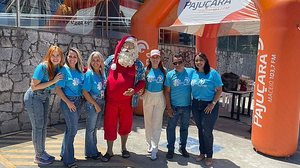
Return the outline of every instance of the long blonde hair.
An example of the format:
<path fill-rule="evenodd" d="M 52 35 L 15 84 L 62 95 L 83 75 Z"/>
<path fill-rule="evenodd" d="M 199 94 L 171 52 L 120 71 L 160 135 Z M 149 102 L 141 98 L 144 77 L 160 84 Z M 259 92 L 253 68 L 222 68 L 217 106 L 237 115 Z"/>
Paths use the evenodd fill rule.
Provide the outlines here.
<path fill-rule="evenodd" d="M 59 54 L 61 58 L 61 60 L 59 64 L 60 67 L 62 67 L 64 63 L 63 53 L 61 48 L 56 45 L 51 45 L 53 46 L 50 46 L 45 56 L 44 57 L 43 61 L 46 65 L 49 78 L 49 80 L 55 79 L 54 78 L 56 74 L 55 71 L 55 67 L 51 61 L 51 58 L 54 52 L 57 51 Z"/>
<path fill-rule="evenodd" d="M 65 61 L 68 67 L 70 67 L 69 62 L 68 63 L 67 58 L 70 51 L 72 51 L 76 53 L 77 57 L 77 62 L 75 66 L 76 69 L 82 73 L 83 71 L 83 61 L 82 56 L 80 52 L 77 48 L 73 47 L 69 49 L 67 55 L 65 59 L 66 59 L 66 61 Z"/>
<path fill-rule="evenodd" d="M 87 63 L 88 69 L 95 71 L 91 65 L 92 60 L 94 55 L 98 56 L 101 61 L 104 62 L 104 58 L 102 54 L 100 52 L 96 51 L 95 51 L 91 53 L 88 59 Z M 100 71 L 100 72 L 103 76 L 104 71 L 104 67 L 101 66 Z"/>

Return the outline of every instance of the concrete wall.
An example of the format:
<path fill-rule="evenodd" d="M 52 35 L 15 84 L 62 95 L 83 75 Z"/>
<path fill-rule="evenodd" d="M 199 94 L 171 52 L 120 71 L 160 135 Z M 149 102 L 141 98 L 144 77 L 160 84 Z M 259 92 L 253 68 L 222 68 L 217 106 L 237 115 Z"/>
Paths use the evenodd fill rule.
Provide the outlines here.
<path fill-rule="evenodd" d="M 69 47 L 76 47 L 81 51 L 84 58 L 86 60 L 91 52 L 95 50 L 99 51 L 106 56 L 109 54 L 113 53 L 113 49 L 116 43 L 116 40 L 112 40 L 97 38 L 90 36 L 84 36 L 46 32 L 34 30 L 15 28 L 0 27 L 0 134 L 26 129 L 30 129 L 31 125 L 29 120 L 28 115 L 24 109 L 23 102 L 23 98 L 24 94 L 29 87 L 30 80 L 35 67 L 41 62 L 42 58 L 47 51 L 49 46 L 56 43 L 66 52 Z M 59 110 L 59 98 L 52 94 L 50 104 L 49 124 L 56 124 L 64 121 Z M 83 111 L 81 118 L 85 117 Z"/>

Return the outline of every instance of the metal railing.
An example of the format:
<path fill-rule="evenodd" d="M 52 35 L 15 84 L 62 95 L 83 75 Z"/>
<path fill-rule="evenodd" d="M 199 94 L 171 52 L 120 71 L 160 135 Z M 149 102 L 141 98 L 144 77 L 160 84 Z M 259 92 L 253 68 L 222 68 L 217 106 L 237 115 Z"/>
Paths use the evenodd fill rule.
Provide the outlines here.
<path fill-rule="evenodd" d="M 92 16 L 77 16 L 55 15 L 31 14 L 25 14 L 21 13 L 19 16 L 19 23 L 20 23 L 18 27 L 36 29 L 40 29 L 49 31 L 60 32 L 65 32 L 79 34 L 88 34 L 95 35 L 103 37 L 110 33 L 114 32 L 129 33 L 131 24 L 131 18 L 127 17 L 108 17 L 108 20 L 106 20 L 106 17 Z M 0 13 L 0 26 L 10 26 L 17 27 L 18 23 L 16 13 Z"/>

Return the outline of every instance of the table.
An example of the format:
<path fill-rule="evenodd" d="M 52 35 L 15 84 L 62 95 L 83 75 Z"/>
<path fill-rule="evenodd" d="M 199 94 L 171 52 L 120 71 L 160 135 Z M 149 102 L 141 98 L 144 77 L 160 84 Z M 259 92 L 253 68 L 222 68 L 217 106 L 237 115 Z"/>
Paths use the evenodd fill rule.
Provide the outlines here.
<path fill-rule="evenodd" d="M 248 106 L 247 105 L 248 110 L 247 115 L 248 116 L 250 117 L 252 97 L 253 93 L 253 90 L 249 90 L 251 91 L 226 91 L 227 93 L 231 93 L 232 95 L 231 113 L 230 119 L 240 120 L 240 113 L 241 99 L 243 98 L 242 110 L 242 114 L 245 114 L 245 109 L 246 97 L 249 97 Z M 236 103 L 235 101 L 235 97 L 238 96 L 238 103 L 237 107 L 236 118 L 234 118 L 235 109 L 234 108 Z"/>

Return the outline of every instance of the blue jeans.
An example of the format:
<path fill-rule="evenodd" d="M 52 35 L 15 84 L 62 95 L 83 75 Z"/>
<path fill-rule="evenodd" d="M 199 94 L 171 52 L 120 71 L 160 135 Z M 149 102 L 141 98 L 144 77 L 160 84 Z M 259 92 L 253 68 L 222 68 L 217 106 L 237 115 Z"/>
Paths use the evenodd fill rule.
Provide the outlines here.
<path fill-rule="evenodd" d="M 198 130 L 199 145 L 199 149 L 201 154 L 206 154 L 206 157 L 211 158 L 212 158 L 213 152 L 213 133 L 214 126 L 218 117 L 219 103 L 215 104 L 215 106 L 210 114 L 205 114 L 204 110 L 211 101 L 199 101 L 194 99 L 192 102 L 192 109 L 193 117 L 197 126 Z"/>
<path fill-rule="evenodd" d="M 87 114 L 86 119 L 86 125 L 85 144 L 85 154 L 87 157 L 98 156 L 99 150 L 98 152 L 97 145 L 97 129 L 100 128 L 100 124 L 102 115 L 104 110 L 104 100 L 99 98 L 94 98 L 99 106 L 100 106 L 101 110 L 99 113 L 96 113 L 95 107 L 90 103 L 88 101 L 86 104 L 86 110 Z"/>
<path fill-rule="evenodd" d="M 63 163 L 66 165 L 71 164 L 75 162 L 74 153 L 74 139 L 78 129 L 78 122 L 80 114 L 81 106 L 82 102 L 82 98 L 78 96 L 67 96 L 68 99 L 73 102 L 76 107 L 76 111 L 75 112 L 71 111 L 70 110 L 65 102 L 61 100 L 60 106 L 62 113 L 63 113 L 66 124 L 66 129 L 64 134 L 64 138 L 62 144 L 61 153 L 60 155 L 63 159 Z"/>
<path fill-rule="evenodd" d="M 169 117 L 168 119 L 167 132 L 167 136 L 168 146 L 167 144 L 168 151 L 174 152 L 174 146 L 176 138 L 176 134 L 175 134 L 177 123 L 180 117 L 180 148 L 182 148 L 182 149 L 186 147 L 187 139 L 188 135 L 188 131 L 190 116 L 191 107 L 189 106 L 185 106 L 181 107 L 177 106 L 172 106 L 173 113 L 173 117 Z"/>
<path fill-rule="evenodd" d="M 49 102 L 50 92 L 49 90 L 41 90 L 33 91 L 30 87 L 26 92 L 24 96 L 24 105 L 30 119 L 32 127 L 32 140 L 35 151 L 35 153 L 37 157 L 41 157 L 45 151 L 45 142 L 47 129 L 48 115 Z"/>

